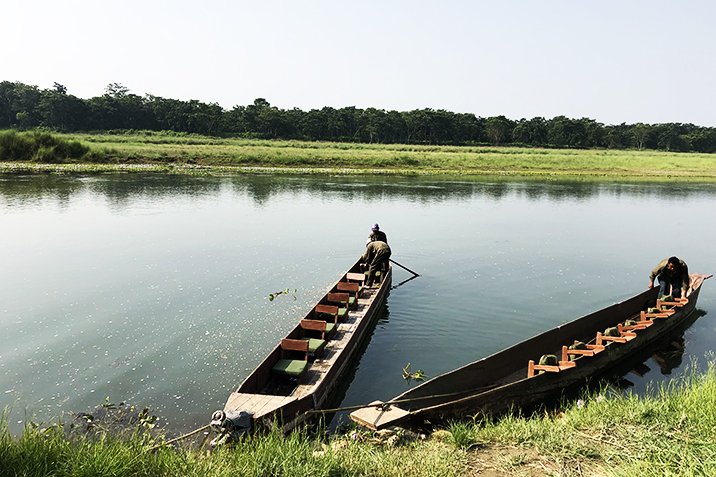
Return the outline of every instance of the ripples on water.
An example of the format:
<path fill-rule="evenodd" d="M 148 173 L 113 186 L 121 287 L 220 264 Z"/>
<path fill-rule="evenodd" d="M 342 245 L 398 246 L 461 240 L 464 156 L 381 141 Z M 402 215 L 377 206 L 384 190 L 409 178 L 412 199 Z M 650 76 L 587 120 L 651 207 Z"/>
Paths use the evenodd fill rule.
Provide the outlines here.
<path fill-rule="evenodd" d="M 713 211 L 716 188 L 711 184 L 602 184 L 384 178 L 253 176 L 214 178 L 109 175 L 81 177 L 4 177 L 0 179 L 0 323 L 0 395 L 3 406 L 14 405 L 14 415 L 22 419 L 25 407 L 39 419 L 48 419 L 64 411 L 84 412 L 106 399 L 150 408 L 175 430 L 189 430 L 203 425 L 234 389 L 362 252 L 370 224 L 377 221 L 388 234 L 394 258 L 422 275 L 391 291 L 383 315 L 359 363 L 342 405 L 353 405 L 392 397 L 408 388 L 400 372 L 408 364 L 433 376 L 496 352 L 526 338 L 637 293 L 646 286 L 649 272 L 660 259 L 677 253 L 696 271 L 714 273 L 716 262 L 706 239 L 714 235 Z M 701 357 L 711 349 L 715 330 L 707 314 L 685 332 L 687 355 Z M 707 312 L 714 308 L 713 283 L 707 282 L 698 307 Z M 653 372 L 633 381 L 641 391 L 657 375 Z M 412 275 L 395 267 L 394 286 Z M 268 300 L 268 294 L 287 289 L 299 291 Z M 657 216 L 669 217 L 670 228 L 654 221 Z"/>

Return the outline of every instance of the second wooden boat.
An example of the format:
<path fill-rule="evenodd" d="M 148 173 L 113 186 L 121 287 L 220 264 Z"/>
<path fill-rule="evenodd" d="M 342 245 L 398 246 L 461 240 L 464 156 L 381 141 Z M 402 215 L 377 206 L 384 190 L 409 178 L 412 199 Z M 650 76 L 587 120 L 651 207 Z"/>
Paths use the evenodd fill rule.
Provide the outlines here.
<path fill-rule="evenodd" d="M 427 421 L 431 423 L 483 414 L 496 414 L 512 408 L 527 407 L 561 395 L 563 391 L 585 383 L 671 331 L 688 318 L 695 308 L 702 282 L 712 275 L 690 274 L 690 290 L 686 300 L 664 303 L 657 301 L 658 289 L 647 290 L 629 299 L 577 319 L 536 336 L 495 354 L 430 380 L 384 403 L 376 401 L 373 406 L 351 412 L 351 418 L 358 423 L 371 429 L 378 430 L 397 425 L 417 428 Z M 534 364 L 544 355 L 553 355 L 557 362 L 550 365 Z M 568 349 L 576 343 L 582 343 L 580 349 Z"/>

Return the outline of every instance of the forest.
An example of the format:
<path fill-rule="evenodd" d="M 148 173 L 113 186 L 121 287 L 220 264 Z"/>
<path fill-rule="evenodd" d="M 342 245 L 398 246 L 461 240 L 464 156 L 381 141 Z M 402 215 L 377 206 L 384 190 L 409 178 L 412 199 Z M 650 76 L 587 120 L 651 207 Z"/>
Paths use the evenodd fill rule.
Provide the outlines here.
<path fill-rule="evenodd" d="M 340 108 L 326 107 L 304 111 L 297 108 L 280 110 L 261 97 L 246 106 L 238 105 L 228 110 L 215 103 L 206 103 L 196 100 L 183 101 L 146 94 L 141 97 L 119 83 L 110 83 L 102 96 L 82 99 L 68 93 L 67 87 L 58 83 L 48 90 L 17 82 L 1 81 L 0 86 L 0 129 L 30 130 L 39 128 L 58 132 L 87 132 L 170 131 L 180 134 L 198 134 L 207 136 L 387 144 L 446 145 L 466 146 L 481 145 L 588 149 L 592 148 L 654 150 L 709 153 L 716 152 L 716 128 L 680 123 L 606 125 L 590 118 L 575 119 L 562 116 L 513 120 L 503 116 L 481 117 L 471 113 L 456 113 L 441 109 L 418 109 L 405 112 L 372 108 L 361 109 L 353 106 Z"/>

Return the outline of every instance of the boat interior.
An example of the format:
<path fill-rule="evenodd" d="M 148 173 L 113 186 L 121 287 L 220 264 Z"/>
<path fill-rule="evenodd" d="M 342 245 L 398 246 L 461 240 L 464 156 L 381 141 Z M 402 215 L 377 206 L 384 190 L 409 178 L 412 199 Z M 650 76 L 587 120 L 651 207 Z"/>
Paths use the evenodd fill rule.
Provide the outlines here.
<path fill-rule="evenodd" d="M 304 317 L 292 331 L 288 333 L 267 357 L 239 387 L 237 393 L 247 393 L 291 397 L 305 394 L 306 388 L 315 384 L 326 371 L 326 366 L 330 365 L 332 356 L 340 349 L 345 327 L 341 326 L 355 320 L 354 312 L 360 312 L 365 298 L 376 293 L 386 275 L 385 271 L 377 272 L 375 288 L 371 290 L 364 285 L 368 272 L 362 269 L 360 262 L 356 262 Z"/>

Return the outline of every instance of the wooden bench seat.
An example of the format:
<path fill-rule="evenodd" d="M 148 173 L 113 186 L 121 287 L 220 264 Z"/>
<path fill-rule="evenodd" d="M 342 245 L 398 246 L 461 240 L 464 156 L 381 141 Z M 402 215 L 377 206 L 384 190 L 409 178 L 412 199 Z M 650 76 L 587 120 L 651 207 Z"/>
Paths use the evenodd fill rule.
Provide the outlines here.
<path fill-rule="evenodd" d="M 617 327 L 621 335 L 628 338 L 627 341 L 629 341 L 637 337 L 637 334 L 632 331 L 636 330 L 641 330 L 646 328 L 646 326 L 637 324 L 633 325 L 625 326 L 621 324 L 618 324 Z"/>
<path fill-rule="evenodd" d="M 346 279 L 350 282 L 355 282 L 359 283 L 362 287 L 363 284 L 366 280 L 366 275 L 363 273 L 348 272 L 346 275 Z"/>
<path fill-rule="evenodd" d="M 318 332 L 321 334 L 321 339 L 328 341 L 332 338 L 333 334 L 336 332 L 337 328 L 335 323 L 330 323 L 323 320 L 317 320 L 303 319 L 300 323 L 301 328 L 305 330 L 310 330 Z"/>
<path fill-rule="evenodd" d="M 685 299 L 677 298 L 673 300 L 675 301 L 662 301 L 661 299 L 657 299 L 657 303 L 656 308 L 658 309 L 662 309 L 662 306 L 668 306 L 681 307 L 685 306 L 688 302 L 688 299 L 684 298 Z"/>
<path fill-rule="evenodd" d="M 335 323 L 328 323 L 322 320 L 311 320 L 305 319 L 300 322 L 301 327 L 304 332 L 304 336 L 300 339 L 309 343 L 308 352 L 318 359 L 318 357 L 325 347 L 327 343 L 328 330 L 334 332 L 336 328 Z M 320 335 L 321 336 L 317 338 L 309 336 L 310 331 Z"/>
<path fill-rule="evenodd" d="M 529 360 L 528 367 L 528 377 L 530 378 L 535 376 L 535 371 L 556 372 L 560 372 L 572 368 L 576 367 L 576 363 L 572 361 L 559 361 L 559 365 L 543 365 L 535 364 L 533 360 Z"/>
<path fill-rule="evenodd" d="M 562 347 L 562 361 L 570 361 L 570 355 L 581 356 L 586 356 L 591 357 L 595 355 L 595 354 L 599 352 L 592 349 L 580 350 L 582 349 L 569 349 L 566 345 Z"/>
<path fill-rule="evenodd" d="M 272 374 L 278 376 L 292 378 L 299 382 L 308 370 L 308 363 L 309 343 L 308 341 L 289 339 L 282 339 L 280 344 L 281 350 L 281 357 L 271 369 Z M 290 359 L 288 357 L 291 352 L 300 352 L 304 354 L 304 359 Z"/>
<path fill-rule="evenodd" d="M 324 320 L 325 321 L 332 322 L 337 326 L 339 319 L 339 307 L 331 305 L 326 305 L 318 304 L 314 309 L 314 316 L 318 319 Z"/>
<path fill-rule="evenodd" d="M 351 308 L 353 308 L 362 294 L 363 288 L 361 284 L 357 283 L 343 282 L 341 281 L 336 284 L 336 290 L 339 292 L 344 292 L 349 293 L 350 297 L 349 305 L 351 303 Z"/>
<path fill-rule="evenodd" d="M 351 296 L 347 293 L 327 293 L 327 301 L 332 304 L 338 304 L 339 308 L 338 315 L 340 321 L 345 321 L 348 311 L 350 307 L 350 303 Z"/>

